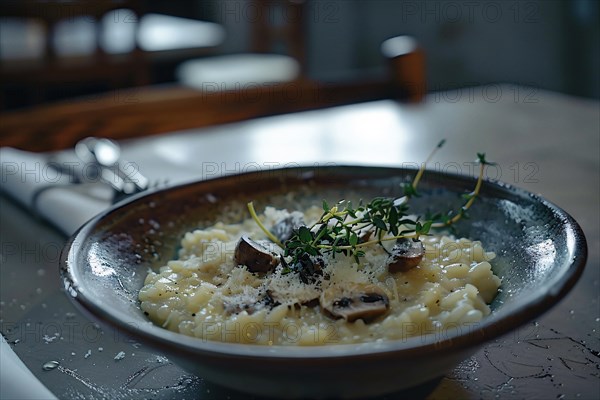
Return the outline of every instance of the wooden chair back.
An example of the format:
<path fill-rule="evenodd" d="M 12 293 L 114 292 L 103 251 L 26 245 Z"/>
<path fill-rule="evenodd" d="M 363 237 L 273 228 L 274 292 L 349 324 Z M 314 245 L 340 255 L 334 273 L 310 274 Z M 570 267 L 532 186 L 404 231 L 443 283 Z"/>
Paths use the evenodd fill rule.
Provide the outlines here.
<path fill-rule="evenodd" d="M 251 51 L 259 53 L 282 52 L 298 61 L 303 73 L 306 62 L 305 30 L 307 1 L 303 0 L 253 0 L 250 4 L 252 11 L 247 13 L 247 17 L 251 25 Z"/>
<path fill-rule="evenodd" d="M 137 40 L 133 50 L 125 54 L 108 54 L 101 44 L 103 25 L 101 21 L 109 12 L 119 9 L 127 9 L 134 14 L 123 14 L 123 18 L 127 18 L 138 27 L 138 22 L 143 13 L 142 0 L 86 0 L 74 2 L 67 2 L 56 0 L 40 1 L 24 0 L 22 1 L 0 1 L 0 17 L 9 17 L 41 24 L 44 35 L 44 42 L 41 56 L 34 59 L 7 59 L 0 54 L 0 78 L 3 88 L 0 95 L 6 96 L 12 92 L 28 97 L 26 103 L 38 103 L 48 100 L 51 90 L 71 85 L 73 86 L 85 84 L 98 86 L 103 91 L 125 86 L 143 85 L 149 83 L 149 65 L 142 50 L 138 47 Z M 55 35 L 59 23 L 72 21 L 77 18 L 83 18 L 93 25 L 95 33 L 94 49 L 90 54 L 74 56 L 56 54 Z M 3 102 L 0 98 L 0 110 Z"/>

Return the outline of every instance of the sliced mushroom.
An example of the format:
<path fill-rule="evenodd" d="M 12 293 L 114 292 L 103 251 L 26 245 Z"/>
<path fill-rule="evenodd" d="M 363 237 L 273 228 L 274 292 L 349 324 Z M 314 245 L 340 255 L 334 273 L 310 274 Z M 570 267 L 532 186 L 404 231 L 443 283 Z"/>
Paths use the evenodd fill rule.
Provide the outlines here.
<path fill-rule="evenodd" d="M 294 211 L 288 217 L 284 218 L 273 225 L 270 231 L 278 239 L 282 242 L 289 240 L 293 236 L 293 231 L 298 229 L 301 226 L 305 225 L 302 212 Z"/>
<path fill-rule="evenodd" d="M 265 247 L 246 236 L 242 236 L 238 242 L 235 249 L 234 258 L 238 265 L 244 265 L 252 272 L 268 272 L 278 265 L 278 257 L 274 254 L 269 252 Z"/>
<path fill-rule="evenodd" d="M 425 248 L 420 240 L 402 238 L 397 240 L 388 259 L 388 270 L 392 273 L 406 271 L 417 266 L 421 261 L 425 252 Z"/>
<path fill-rule="evenodd" d="M 320 297 L 320 304 L 323 311 L 328 315 L 334 318 L 342 318 L 349 322 L 353 322 L 359 319 L 369 322 L 386 313 L 389 308 L 389 299 L 384 290 L 374 285 L 368 284 L 354 284 L 345 286 L 338 285 L 332 286 L 323 291 Z"/>

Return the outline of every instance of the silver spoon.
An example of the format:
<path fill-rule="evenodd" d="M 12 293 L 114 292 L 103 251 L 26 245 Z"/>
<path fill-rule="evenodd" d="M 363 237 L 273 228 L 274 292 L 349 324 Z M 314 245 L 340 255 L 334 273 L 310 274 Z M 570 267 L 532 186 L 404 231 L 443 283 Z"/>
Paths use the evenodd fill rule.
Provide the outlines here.
<path fill-rule="evenodd" d="M 84 174 L 86 175 L 83 180 L 99 179 L 113 187 L 116 200 L 141 191 L 148 188 L 148 180 L 138 170 L 137 166 L 133 163 L 127 162 L 121 159 L 121 151 L 119 145 L 110 139 L 89 137 L 78 142 L 75 147 L 75 153 L 83 162 L 90 163 L 89 167 L 84 168 Z"/>

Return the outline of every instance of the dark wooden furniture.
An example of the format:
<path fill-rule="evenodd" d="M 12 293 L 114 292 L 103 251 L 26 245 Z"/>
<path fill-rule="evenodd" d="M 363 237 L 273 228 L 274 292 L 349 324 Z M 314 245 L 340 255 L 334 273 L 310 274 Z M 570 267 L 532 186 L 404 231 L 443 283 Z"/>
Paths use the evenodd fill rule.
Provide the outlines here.
<path fill-rule="evenodd" d="M 297 81 L 306 77 L 307 58 L 305 41 L 307 36 L 306 18 L 308 2 L 304 0 L 250 0 L 246 2 L 233 3 L 229 5 L 236 18 L 248 25 L 249 44 L 246 51 L 212 57 L 206 57 L 190 59 L 179 65 L 176 70 L 176 78 L 182 85 L 206 91 L 213 90 L 223 91 L 228 90 L 235 90 L 249 86 L 263 86 L 275 82 L 279 83 Z"/>
<path fill-rule="evenodd" d="M 159 82 L 172 81 L 174 67 L 185 59 L 215 54 L 224 38 L 221 25 L 207 21 L 150 13 L 152 3 L 147 0 L 0 0 L 0 15 L 8 21 L 2 33 L 10 36 L 2 38 L 4 52 L 0 54 L 0 109 L 14 109 L 86 94 L 139 86 Z M 192 2 L 184 2 L 181 7 L 187 9 L 193 6 Z M 74 51 L 72 42 L 79 42 L 78 48 Z M 19 38 L 14 35 L 27 35 L 27 39 Z"/>
<path fill-rule="evenodd" d="M 46 100 L 52 89 L 67 91 L 80 84 L 107 90 L 125 86 L 144 85 L 150 83 L 149 66 L 146 56 L 137 43 L 132 51 L 126 54 L 108 54 L 100 44 L 103 26 L 100 22 L 105 15 L 111 11 L 119 9 L 130 9 L 136 22 L 144 14 L 142 0 L 103 0 L 66 2 L 56 1 L 0 1 L 0 16 L 32 21 L 42 25 L 44 33 L 44 42 L 41 57 L 31 60 L 10 60 L 0 57 L 0 78 L 3 88 L 0 92 L 5 96 L 15 92 L 29 97 L 29 103 L 39 103 Z M 59 55 L 53 42 L 58 24 L 65 21 L 70 22 L 82 17 L 95 28 L 95 45 L 91 55 Z M 2 99 L 0 99 L 0 110 L 2 107 Z"/>
<path fill-rule="evenodd" d="M 300 64 L 302 75 L 306 64 L 306 57 L 305 30 L 307 7 L 306 0 L 252 0 L 252 5 L 257 17 L 250 21 L 252 28 L 251 46 L 253 52 L 262 53 L 283 52 L 296 60 Z"/>

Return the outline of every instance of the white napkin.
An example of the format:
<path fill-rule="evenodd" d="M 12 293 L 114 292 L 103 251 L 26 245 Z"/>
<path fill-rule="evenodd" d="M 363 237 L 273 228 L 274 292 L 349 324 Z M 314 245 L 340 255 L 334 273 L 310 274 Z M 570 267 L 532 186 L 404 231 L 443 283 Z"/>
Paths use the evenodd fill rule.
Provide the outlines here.
<path fill-rule="evenodd" d="M 62 164 L 64 171 L 60 171 L 48 165 L 48 156 L 5 147 L 0 149 L 0 157 L 2 190 L 33 212 L 50 222 L 67 235 L 71 235 L 88 220 L 111 205 L 113 192 L 111 187 L 98 181 L 84 184 L 71 184 L 70 179 L 66 171 L 76 169 L 85 171 L 86 165 L 80 161 L 65 156 L 63 160 L 54 162 Z"/>

